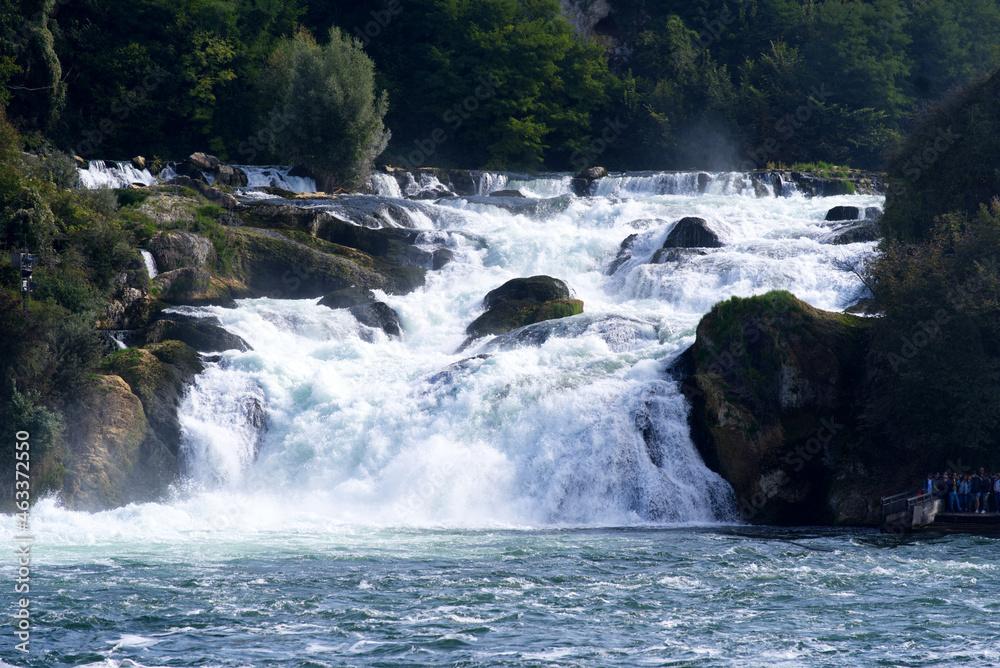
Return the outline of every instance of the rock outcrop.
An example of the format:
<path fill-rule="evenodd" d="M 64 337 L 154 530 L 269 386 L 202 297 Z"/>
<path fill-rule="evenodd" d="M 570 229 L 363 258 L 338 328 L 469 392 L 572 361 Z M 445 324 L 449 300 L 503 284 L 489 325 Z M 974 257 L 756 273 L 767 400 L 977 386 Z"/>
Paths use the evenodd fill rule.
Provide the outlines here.
<path fill-rule="evenodd" d="M 717 248 L 723 245 L 716 234 L 708 225 L 706 220 L 699 217 L 686 217 L 679 220 L 668 235 L 663 245 L 662 249 L 693 248 Z"/>
<path fill-rule="evenodd" d="M 105 370 L 122 378 L 141 402 L 146 418 L 154 435 L 173 457 L 177 457 L 180 449 L 181 431 L 177 413 L 185 388 L 203 368 L 199 355 L 193 348 L 179 341 L 166 341 L 141 348 L 130 348 L 108 358 L 104 363 Z"/>
<path fill-rule="evenodd" d="M 147 243 L 147 248 L 153 256 L 157 267 L 161 273 L 189 266 L 202 267 L 210 267 L 216 260 L 216 252 L 212 241 L 205 237 L 195 234 L 177 231 L 155 233 Z"/>
<path fill-rule="evenodd" d="M 199 352 L 220 352 L 233 349 L 243 351 L 251 350 L 250 346 L 240 337 L 211 322 L 190 318 L 181 319 L 179 315 L 157 320 L 146 328 L 146 340 L 147 344 L 159 343 L 167 341 L 179 341 Z"/>
<path fill-rule="evenodd" d="M 119 506 L 136 498 L 134 492 L 145 477 L 143 469 L 143 448 L 149 434 L 149 425 L 140 401 L 121 377 L 110 375 L 95 378 L 86 409 L 80 411 L 68 436 L 68 445 L 72 460 L 62 488 L 62 501 L 69 507 L 82 510 L 95 511 Z"/>
<path fill-rule="evenodd" d="M 576 315 L 583 312 L 583 301 L 570 298 L 569 289 L 563 281 L 547 276 L 513 279 L 488 293 L 484 299 L 484 305 L 487 310 L 468 326 L 466 333 L 470 336 L 465 345 L 478 337 L 505 333 L 532 323 Z"/>
<path fill-rule="evenodd" d="M 681 387 L 691 403 L 691 436 L 708 466 L 722 475 L 733 486 L 747 522 L 786 525 L 828 524 L 849 519 L 851 509 L 839 505 L 857 506 L 857 494 L 831 493 L 849 458 L 845 456 L 856 428 L 856 401 L 863 378 L 868 320 L 859 317 L 817 310 L 786 292 L 772 292 L 764 296 L 720 302 L 698 325 L 696 342 L 682 357 L 675 369 L 684 379 Z"/>

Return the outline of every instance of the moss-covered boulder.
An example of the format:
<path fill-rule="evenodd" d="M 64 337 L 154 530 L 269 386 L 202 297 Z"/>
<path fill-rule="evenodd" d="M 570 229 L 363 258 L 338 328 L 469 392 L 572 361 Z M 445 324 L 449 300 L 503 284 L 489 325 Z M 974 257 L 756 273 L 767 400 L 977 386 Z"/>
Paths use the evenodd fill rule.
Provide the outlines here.
<path fill-rule="evenodd" d="M 160 274 L 152 281 L 152 292 L 155 297 L 168 304 L 202 306 L 213 305 L 231 307 L 235 305 L 235 296 L 249 296 L 241 286 L 213 275 L 204 267 L 185 267 Z"/>
<path fill-rule="evenodd" d="M 490 309 L 502 302 L 514 300 L 541 303 L 553 300 L 570 298 L 570 292 L 564 281 L 547 276 L 539 275 L 526 278 L 514 278 L 488 293 L 484 299 L 484 307 Z"/>
<path fill-rule="evenodd" d="M 153 499 L 177 473 L 176 460 L 162 445 L 151 431 L 141 402 L 121 376 L 96 376 L 84 409 L 74 416 L 74 425 L 67 435 L 71 466 L 64 479 L 61 498 L 68 507 L 82 510 L 95 511 L 119 506 L 129 502 Z"/>
<path fill-rule="evenodd" d="M 104 361 L 103 366 L 107 372 L 121 377 L 140 400 L 150 427 L 158 439 L 175 458 L 179 453 L 181 433 L 177 412 L 186 387 L 203 368 L 198 352 L 181 341 L 165 341 L 142 348 L 130 348 L 114 355 Z"/>
<path fill-rule="evenodd" d="M 356 248 L 325 241 L 297 230 L 270 230 L 245 228 L 226 228 L 228 243 L 234 254 L 233 275 L 257 295 L 289 299 L 317 298 L 331 292 L 351 287 L 381 289 L 391 294 L 404 294 L 423 284 L 426 270 L 416 267 L 400 266 L 386 262 Z"/>
<path fill-rule="evenodd" d="M 250 346 L 240 337 L 215 324 L 201 320 L 184 320 L 168 318 L 163 318 L 149 325 L 146 330 L 146 342 L 150 344 L 173 340 L 180 341 L 200 352 L 219 352 L 233 349 L 243 351 L 251 350 Z"/>
<path fill-rule="evenodd" d="M 484 306 L 488 309 L 468 326 L 466 332 L 471 340 L 482 336 L 502 334 L 536 322 L 576 315 L 583 312 L 583 301 L 569 298 L 569 289 L 563 281 L 546 276 L 513 279 L 489 292 L 484 299 Z"/>
<path fill-rule="evenodd" d="M 847 453 L 856 436 L 856 399 L 863 376 L 868 320 L 850 315 L 820 311 L 782 291 L 746 299 L 734 298 L 716 305 L 698 324 L 696 343 L 684 355 L 678 366 L 686 374 L 681 387 L 691 403 L 690 433 L 706 464 L 732 484 L 748 522 L 790 525 L 829 524 L 837 521 L 841 511 L 831 501 L 831 491 L 839 470 L 851 459 Z"/>

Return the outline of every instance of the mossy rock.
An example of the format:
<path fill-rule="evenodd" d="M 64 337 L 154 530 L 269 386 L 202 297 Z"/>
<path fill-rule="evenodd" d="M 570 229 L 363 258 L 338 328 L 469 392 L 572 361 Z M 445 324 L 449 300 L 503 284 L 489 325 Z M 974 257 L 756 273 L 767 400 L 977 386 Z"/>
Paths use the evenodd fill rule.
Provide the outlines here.
<path fill-rule="evenodd" d="M 62 499 L 67 506 L 79 510 L 96 511 L 119 506 L 131 500 L 137 469 L 141 468 L 141 449 L 150 429 L 141 401 L 121 377 L 110 375 L 93 377 L 94 386 L 88 397 L 87 406 L 74 418 L 74 428 L 68 435 L 72 464 L 63 484 Z"/>
<path fill-rule="evenodd" d="M 103 362 L 103 370 L 124 379 L 141 402 L 152 430 L 173 456 L 177 456 L 180 444 L 181 431 L 177 413 L 185 388 L 204 367 L 196 350 L 179 341 L 166 341 L 149 346 L 145 349 L 131 348 L 111 356 Z"/>
<path fill-rule="evenodd" d="M 230 245 L 235 251 L 234 268 L 235 278 L 239 279 L 257 294 L 278 298 L 316 298 L 337 290 L 353 287 L 384 290 L 391 294 L 404 294 L 423 284 L 426 270 L 420 268 L 392 266 L 356 249 L 330 243 L 300 232 L 267 230 L 244 228 L 231 228 L 226 230 Z"/>
<path fill-rule="evenodd" d="M 185 267 L 158 275 L 152 282 L 152 293 L 158 299 L 169 304 L 178 305 L 204 306 L 211 305 L 231 307 L 235 305 L 233 288 L 228 281 L 212 276 L 207 269 L 200 267 Z"/>
<path fill-rule="evenodd" d="M 562 280 L 543 275 L 539 275 L 526 278 L 516 278 L 508 281 L 499 287 L 486 294 L 483 304 L 487 309 L 491 309 L 500 303 L 507 300 L 528 301 L 539 304 L 554 300 L 567 299 L 571 296 L 567 285 Z"/>
<path fill-rule="evenodd" d="M 717 304 L 698 326 L 696 342 L 676 367 L 686 375 L 681 387 L 693 406 L 689 416 L 692 437 L 707 465 L 725 478 L 738 495 L 746 521 L 770 524 L 832 524 L 834 517 L 829 496 L 837 465 L 852 443 L 858 426 L 853 406 L 864 376 L 864 360 L 870 321 L 850 315 L 820 311 L 782 290 L 747 299 L 735 298 Z"/>
<path fill-rule="evenodd" d="M 574 299 L 558 299 L 543 303 L 536 312 L 534 322 L 541 322 L 547 320 L 551 320 L 578 315 L 583 313 L 583 304 L 582 300 Z"/>
<path fill-rule="evenodd" d="M 219 352 L 233 349 L 243 351 L 250 350 L 250 346 L 240 337 L 227 331 L 218 325 L 202 321 L 183 321 L 168 319 L 163 319 L 155 322 L 146 329 L 146 343 L 158 343 L 173 340 L 182 342 L 199 352 Z"/>
<path fill-rule="evenodd" d="M 583 312 L 583 301 L 574 299 L 556 299 L 539 304 L 533 301 L 519 300 L 509 300 L 500 302 L 480 316 L 467 327 L 466 333 L 473 338 L 506 333 L 533 323 L 577 315 Z"/>

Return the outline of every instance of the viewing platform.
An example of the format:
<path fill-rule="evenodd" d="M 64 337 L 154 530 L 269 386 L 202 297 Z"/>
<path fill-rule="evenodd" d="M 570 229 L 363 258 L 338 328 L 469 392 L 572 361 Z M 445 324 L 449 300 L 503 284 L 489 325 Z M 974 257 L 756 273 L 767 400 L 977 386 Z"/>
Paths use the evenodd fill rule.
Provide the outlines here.
<path fill-rule="evenodd" d="M 966 533 L 988 535 L 1000 535 L 1000 513 L 947 512 L 944 498 L 937 494 L 906 492 L 881 499 L 882 515 L 881 529 L 883 533 L 932 533 L 943 534 Z"/>

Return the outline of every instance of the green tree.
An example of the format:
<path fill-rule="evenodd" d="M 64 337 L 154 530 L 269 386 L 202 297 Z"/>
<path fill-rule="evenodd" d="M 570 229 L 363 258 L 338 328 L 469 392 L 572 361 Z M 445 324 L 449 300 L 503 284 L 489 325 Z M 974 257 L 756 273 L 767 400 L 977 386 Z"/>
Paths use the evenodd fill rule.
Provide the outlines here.
<path fill-rule="evenodd" d="M 327 45 L 320 45 L 308 32 L 302 31 L 278 47 L 261 82 L 261 94 L 274 102 L 262 131 L 267 138 L 271 151 L 283 161 L 306 166 L 316 175 L 318 184 L 325 190 L 358 184 L 371 168 L 376 157 L 386 148 L 390 135 L 382 123 L 388 106 L 387 93 L 376 94 L 373 61 L 362 51 L 361 42 L 332 27 Z"/>

